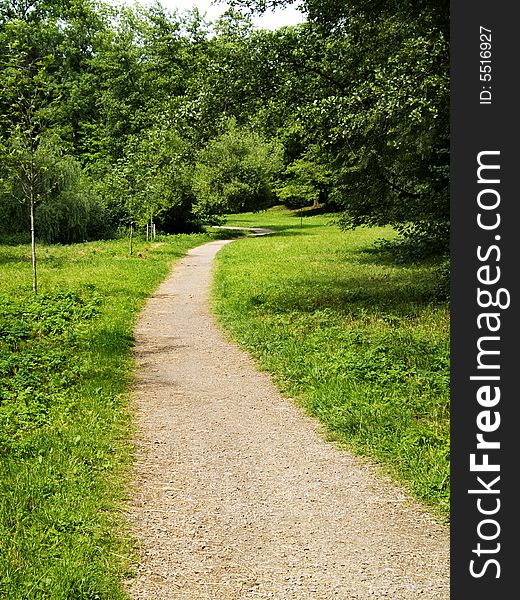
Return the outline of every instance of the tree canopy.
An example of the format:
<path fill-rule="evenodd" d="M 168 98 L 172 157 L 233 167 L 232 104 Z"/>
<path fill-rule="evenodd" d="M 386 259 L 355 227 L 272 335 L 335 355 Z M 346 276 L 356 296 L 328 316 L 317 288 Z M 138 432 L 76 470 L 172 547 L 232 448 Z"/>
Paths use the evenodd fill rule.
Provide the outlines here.
<path fill-rule="evenodd" d="M 296 207 L 319 202 L 339 210 L 341 227 L 391 224 L 412 241 L 426 241 L 441 252 L 447 248 L 449 224 L 449 6 L 447 2 L 358 0 L 303 0 L 304 23 L 271 31 L 253 28 L 249 14 L 292 3 L 287 0 L 230 0 L 231 7 L 217 23 L 206 23 L 198 11 L 170 12 L 159 4 L 119 8 L 93 0 L 0 0 L 0 46 L 6 50 L 0 60 L 0 204 L 3 232 L 27 230 L 29 217 L 20 194 L 21 169 L 33 153 L 39 170 L 36 234 L 51 241 L 68 242 L 105 236 L 131 224 L 139 226 L 153 219 L 163 231 L 189 231 L 225 212 L 259 209 L 279 201 Z"/>

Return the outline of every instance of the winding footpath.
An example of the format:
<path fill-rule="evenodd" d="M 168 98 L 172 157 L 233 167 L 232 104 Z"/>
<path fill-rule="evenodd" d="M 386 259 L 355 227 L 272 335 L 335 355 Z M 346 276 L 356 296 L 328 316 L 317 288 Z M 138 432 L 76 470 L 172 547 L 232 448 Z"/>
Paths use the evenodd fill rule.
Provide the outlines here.
<path fill-rule="evenodd" d="M 282 397 L 266 373 L 258 372 L 251 358 L 227 340 L 209 311 L 208 298 L 213 260 L 219 249 L 232 240 L 207 243 L 190 251 L 145 306 L 136 329 L 137 374 L 134 395 L 137 432 L 134 494 L 128 508 L 128 519 L 141 548 L 136 576 L 126 583 L 132 598 L 139 600 L 237 600 L 256 599 L 295 600 L 365 600 L 372 599 L 417 600 L 449 600 L 449 532 L 389 480 L 381 477 L 372 465 L 326 442 L 318 424 L 288 399 Z M 269 232 L 257 229 L 257 236 Z"/>

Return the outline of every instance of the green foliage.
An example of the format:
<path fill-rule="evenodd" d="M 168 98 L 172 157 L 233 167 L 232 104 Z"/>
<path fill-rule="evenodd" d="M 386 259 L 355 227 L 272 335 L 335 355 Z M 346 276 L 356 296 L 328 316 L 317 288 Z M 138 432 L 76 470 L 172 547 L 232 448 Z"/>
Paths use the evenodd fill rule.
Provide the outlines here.
<path fill-rule="evenodd" d="M 111 220 L 114 226 L 123 223 L 141 226 L 150 221 L 156 222 L 163 232 L 179 232 L 192 231 L 198 228 L 197 220 L 191 211 L 194 198 L 191 186 L 192 171 L 191 154 L 187 142 L 164 124 L 159 124 L 145 130 L 138 136 L 130 136 L 125 148 L 123 157 L 116 162 L 96 187 L 103 199 L 104 206 L 112 213 Z M 121 189 L 125 189 L 125 195 L 121 194 Z"/>
<path fill-rule="evenodd" d="M 111 229 L 153 218 L 164 231 L 189 230 L 211 215 L 269 204 L 273 173 L 281 169 L 276 147 L 283 144 L 283 174 L 277 184 L 277 195 L 290 205 L 301 206 L 317 202 L 343 208 L 342 228 L 391 224 L 412 244 L 447 250 L 449 226 L 448 186 L 449 174 L 449 8 L 446 2 L 332 1 L 305 0 L 302 4 L 308 22 L 272 31 L 254 29 L 247 13 L 290 3 L 285 0 L 238 0 L 217 24 L 206 24 L 197 11 L 172 15 L 160 6 L 115 8 L 85 0 L 57 3 L 36 0 L 28 11 L 23 2 L 3 0 L 1 10 L 0 44 L 8 49 L 7 62 L 0 64 L 4 88 L 0 95 L 0 152 L 9 154 L 10 131 L 28 131 L 14 98 L 32 99 L 32 140 L 36 145 L 42 124 L 60 138 L 61 151 L 77 158 L 102 196 Z M 237 156 L 258 140 L 259 148 L 240 166 Z M 267 145 L 272 145 L 273 167 L 262 153 Z M 1 167 L 0 178 L 9 184 L 12 176 Z M 230 121 L 237 123 L 234 132 L 226 131 Z M 256 184 L 252 177 L 257 171 L 261 179 Z"/>
<path fill-rule="evenodd" d="M 79 329 L 97 314 L 100 298 L 91 287 L 66 292 L 48 293 L 23 302 L 16 301 L 7 297 L 0 298 L 0 426 L 1 433 L 0 446 L 4 455 L 17 446 L 25 437 L 48 421 L 49 413 L 55 403 L 67 403 L 69 399 L 67 392 L 78 380 L 81 374 L 80 365 L 69 365 L 68 354 L 74 349 Z"/>
<path fill-rule="evenodd" d="M 443 252 L 448 248 L 449 232 L 449 8 L 448 2 L 428 2 L 352 1 L 341 3 L 318 0 L 306 0 L 302 4 L 308 20 L 301 27 L 281 29 L 265 36 L 264 59 L 268 65 L 275 64 L 275 73 L 270 87 L 273 91 L 272 109 L 285 116 L 280 132 L 289 144 L 294 141 L 284 133 L 300 131 L 299 149 L 286 144 L 286 150 L 294 153 L 291 159 L 304 160 L 310 146 L 317 149 L 318 162 L 329 168 L 329 199 L 345 210 L 341 224 L 346 229 L 364 225 L 392 225 L 411 242 L 417 239 L 430 241 Z M 262 12 L 266 7 L 288 4 L 285 0 L 236 0 L 231 4 Z M 289 177 L 289 185 L 297 196 L 307 196 L 311 191 L 297 178 Z"/>
<path fill-rule="evenodd" d="M 41 239 L 50 242 L 73 242 L 107 234 L 101 207 L 90 190 L 79 164 L 66 150 L 67 145 L 57 115 L 63 112 L 65 83 L 58 76 L 62 60 L 64 31 L 60 25 L 61 13 L 45 2 L 30 3 L 3 2 L 0 8 L 5 19 L 0 30 L 0 42 L 6 45 L 5 59 L 1 63 L 0 105 L 3 109 L 0 124 L 0 151 L 3 161 L 0 190 L 0 205 L 5 211 L 0 230 L 11 234 L 30 229 Z M 80 11 L 88 5 L 78 0 L 74 7 L 69 6 L 71 18 L 76 19 L 74 8 Z M 36 211 L 34 231 L 29 218 Z M 59 76 L 68 77 L 66 68 Z"/>
<path fill-rule="evenodd" d="M 281 167 L 281 146 L 274 141 L 268 142 L 256 133 L 237 126 L 234 121 L 230 121 L 227 131 L 210 142 L 198 155 L 193 185 L 196 197 L 196 213 L 202 216 L 235 212 L 260 210 L 270 205 L 273 198 L 273 182 Z"/>
<path fill-rule="evenodd" d="M 29 155 L 25 155 L 22 149 L 18 150 L 18 142 L 13 140 L 13 151 L 8 158 L 7 165 L 13 175 L 5 183 L 0 193 L 0 204 L 3 208 L 7 217 L 0 225 L 0 231 L 6 233 L 17 233 L 29 230 L 29 214 L 26 198 L 26 167 L 34 172 L 33 189 L 36 212 L 35 222 L 37 238 L 48 243 L 69 243 L 101 238 L 110 234 L 104 210 L 82 171 L 78 162 L 70 156 L 63 155 L 58 146 L 59 140 L 52 136 L 40 137 L 37 148 Z"/>
<path fill-rule="evenodd" d="M 84 182 L 72 188 L 65 190 L 51 202 L 40 205 L 36 212 L 36 223 L 38 238 L 46 243 L 73 243 L 110 237 L 114 232 L 107 220 L 106 210 L 101 204 L 98 198 Z"/>
<path fill-rule="evenodd" d="M 360 229 L 346 234 L 329 226 L 331 215 L 305 216 L 301 229 L 299 213 L 271 209 L 263 213 L 230 216 L 227 224 L 266 226 L 278 231 L 276 235 L 254 240 L 244 239 L 225 248 L 219 253 L 213 299 L 219 318 L 238 342 L 256 357 L 261 367 L 271 372 L 282 391 L 295 399 L 323 422 L 332 439 L 358 453 L 374 459 L 444 518 L 449 514 L 449 306 L 439 289 L 439 275 L 447 268 L 444 263 L 433 261 L 397 266 L 384 251 L 373 246 L 382 236 L 390 242 L 397 235 L 388 228 Z"/>
<path fill-rule="evenodd" d="M 285 205 L 290 208 L 295 208 L 313 205 L 322 204 L 326 202 L 330 189 L 331 171 L 323 164 L 319 162 L 319 158 L 314 156 L 309 152 L 303 158 L 297 159 L 290 163 L 285 170 L 276 191 L 278 199 Z"/>
<path fill-rule="evenodd" d="M 447 247 L 449 236 L 449 124 L 448 49 L 446 32 L 430 29 L 421 31 L 421 22 L 403 22 L 394 14 L 375 21 L 371 26 L 359 25 L 356 33 L 366 39 L 379 39 L 377 63 L 372 56 L 364 68 L 363 83 L 341 104 L 333 107 L 343 128 L 336 128 L 328 145 L 333 154 L 348 143 L 348 151 L 340 151 L 334 199 L 346 208 L 343 225 L 350 227 L 366 224 L 392 224 L 405 236 L 428 236 Z"/>

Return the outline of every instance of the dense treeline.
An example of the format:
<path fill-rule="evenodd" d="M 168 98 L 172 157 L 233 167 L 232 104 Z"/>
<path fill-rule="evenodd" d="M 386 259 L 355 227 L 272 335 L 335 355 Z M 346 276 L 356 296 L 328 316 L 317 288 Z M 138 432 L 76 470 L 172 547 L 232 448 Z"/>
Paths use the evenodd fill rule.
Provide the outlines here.
<path fill-rule="evenodd" d="M 113 235 L 120 229 L 152 222 L 165 232 L 191 231 L 225 213 L 262 208 L 278 201 L 296 207 L 325 202 L 339 211 L 343 227 L 391 224 L 415 243 L 442 250 L 447 247 L 449 219 L 448 184 L 449 147 L 448 88 L 449 3 L 418 1 L 305 0 L 306 23 L 273 31 L 254 29 L 246 14 L 288 1 L 240 0 L 215 24 L 206 23 L 197 11 L 173 15 L 158 3 L 151 7 L 118 8 L 92 0 L 0 0 L 0 228 L 5 233 L 28 231 L 32 209 L 37 236 L 49 242 L 70 242 Z"/>

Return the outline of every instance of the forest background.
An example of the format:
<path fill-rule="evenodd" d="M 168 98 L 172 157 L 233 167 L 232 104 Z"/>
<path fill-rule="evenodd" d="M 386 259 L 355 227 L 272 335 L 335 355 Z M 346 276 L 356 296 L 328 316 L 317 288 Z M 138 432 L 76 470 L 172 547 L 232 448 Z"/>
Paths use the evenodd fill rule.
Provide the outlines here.
<path fill-rule="evenodd" d="M 113 237 L 119 233 L 153 223 L 164 233 L 197 231 L 223 214 L 260 209 L 279 202 L 291 207 L 321 204 L 338 213 L 341 228 L 390 224 L 398 230 L 411 253 L 447 252 L 449 231 L 449 56 L 448 47 L 449 13 L 447 2 L 331 1 L 306 0 L 302 5 L 307 20 L 296 26 L 269 30 L 252 27 L 251 12 L 291 3 L 283 1 L 235 1 L 216 23 L 207 23 L 196 9 L 181 14 L 167 11 L 159 4 L 143 7 L 115 6 L 92 0 L 0 0 L 0 188 L 1 234 L 10 236 L 28 233 L 32 205 L 37 238 L 49 243 L 67 243 Z"/>

